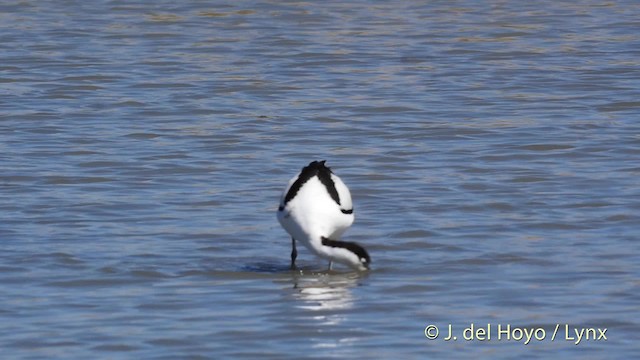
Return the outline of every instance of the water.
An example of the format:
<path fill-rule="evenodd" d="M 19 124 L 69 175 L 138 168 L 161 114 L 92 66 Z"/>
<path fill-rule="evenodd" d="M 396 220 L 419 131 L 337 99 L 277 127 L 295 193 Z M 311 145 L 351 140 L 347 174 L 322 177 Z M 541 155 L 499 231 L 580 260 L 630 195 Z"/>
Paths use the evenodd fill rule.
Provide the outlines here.
<path fill-rule="evenodd" d="M 639 351 L 640 125 L 640 7 L 636 1 L 520 2 L 485 1 L 376 3 L 218 2 L 139 1 L 8 1 L 0 5 L 0 343 L 4 359 L 342 358 L 517 357 L 633 358 Z M 357 220 L 344 238 L 365 244 L 373 259 L 372 273 L 324 272 L 326 265 L 300 248 L 301 273 L 287 270 L 290 242 L 274 217 L 278 199 L 289 178 L 310 161 L 325 159 L 352 189 Z M 536 330 L 542 340 L 497 339 L 497 326 Z M 567 340 L 564 327 L 606 329 L 606 339 Z M 493 329 L 492 339 L 465 341 L 463 330 L 471 325 Z M 433 324 L 441 330 L 437 340 L 427 340 L 424 327 Z M 450 323 L 458 340 L 445 341 Z"/>

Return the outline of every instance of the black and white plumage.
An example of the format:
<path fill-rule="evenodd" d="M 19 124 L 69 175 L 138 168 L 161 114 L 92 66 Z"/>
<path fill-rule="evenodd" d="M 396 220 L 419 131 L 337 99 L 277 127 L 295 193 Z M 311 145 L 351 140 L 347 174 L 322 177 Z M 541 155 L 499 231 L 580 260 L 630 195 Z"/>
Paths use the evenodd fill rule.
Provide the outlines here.
<path fill-rule="evenodd" d="M 358 270 L 367 270 L 371 261 L 367 251 L 356 243 L 337 240 L 351 226 L 354 220 L 353 208 L 351 196 L 347 187 L 337 175 L 333 174 L 330 168 L 325 165 L 325 161 L 313 161 L 291 180 L 282 195 L 277 213 L 277 217 L 281 225 L 292 237 L 291 267 L 295 269 L 295 261 L 297 256 L 296 241 L 299 241 L 315 254 L 330 261 L 329 270 L 334 261 L 351 267 Z"/>

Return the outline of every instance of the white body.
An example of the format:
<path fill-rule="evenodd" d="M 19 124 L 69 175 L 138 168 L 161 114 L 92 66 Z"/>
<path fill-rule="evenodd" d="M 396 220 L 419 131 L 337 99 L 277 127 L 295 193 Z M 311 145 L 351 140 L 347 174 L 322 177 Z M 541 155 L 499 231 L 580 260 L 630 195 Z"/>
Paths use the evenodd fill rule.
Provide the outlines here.
<path fill-rule="evenodd" d="M 354 221 L 352 200 L 349 190 L 339 177 L 330 172 L 331 181 L 332 180 L 339 198 L 339 204 L 330 194 L 327 187 L 316 174 L 301 185 L 294 197 L 285 202 L 285 197 L 301 174 L 292 178 L 282 195 L 277 217 L 281 225 L 291 236 L 295 240 L 300 242 L 313 253 L 330 261 L 336 261 L 360 270 L 365 270 L 368 265 L 368 254 L 366 261 L 351 251 L 343 247 L 329 246 L 323 244 L 323 239 L 338 240 Z M 324 169 L 324 161 L 321 165 Z"/>

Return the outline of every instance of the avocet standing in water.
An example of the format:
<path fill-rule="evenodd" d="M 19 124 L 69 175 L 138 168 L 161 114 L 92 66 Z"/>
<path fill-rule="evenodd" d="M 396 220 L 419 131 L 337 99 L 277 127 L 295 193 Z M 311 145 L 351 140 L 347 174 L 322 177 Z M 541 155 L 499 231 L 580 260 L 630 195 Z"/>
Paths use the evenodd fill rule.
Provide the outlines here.
<path fill-rule="evenodd" d="M 300 241 L 311 251 L 317 255 L 329 260 L 329 271 L 334 261 L 362 271 L 369 269 L 371 260 L 366 250 L 356 243 L 337 240 L 350 227 L 354 220 L 352 201 L 349 190 L 339 177 L 332 173 L 331 169 L 325 165 L 325 161 L 313 161 L 296 176 L 292 178 L 282 195 L 277 213 L 277 217 L 281 225 L 292 236 L 291 268 L 295 269 L 295 261 L 297 256 L 296 241 Z"/>

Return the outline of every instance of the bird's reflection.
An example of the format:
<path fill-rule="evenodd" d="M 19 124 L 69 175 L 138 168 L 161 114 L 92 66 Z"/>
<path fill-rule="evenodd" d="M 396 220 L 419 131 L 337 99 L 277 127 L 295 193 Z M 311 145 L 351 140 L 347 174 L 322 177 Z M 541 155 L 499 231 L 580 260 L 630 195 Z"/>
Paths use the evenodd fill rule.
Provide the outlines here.
<path fill-rule="evenodd" d="M 314 311 L 329 310 L 344 310 L 351 309 L 354 304 L 354 296 L 351 289 L 358 285 L 367 273 L 353 272 L 344 273 L 330 272 L 311 273 L 299 272 L 292 272 L 292 279 L 294 291 L 293 295 L 299 302 L 298 308 Z"/>
<path fill-rule="evenodd" d="M 287 299 L 286 303 L 291 307 L 288 311 L 287 321 L 297 334 L 306 334 L 311 348 L 331 348 L 337 351 L 341 348 L 360 339 L 360 334 L 352 329 L 349 323 L 353 318 L 353 314 L 359 307 L 360 292 L 354 290 L 356 286 L 361 286 L 366 280 L 368 273 L 358 272 L 345 272 L 333 271 L 321 272 L 305 270 L 289 271 L 286 277 L 287 291 L 283 294 Z"/>

